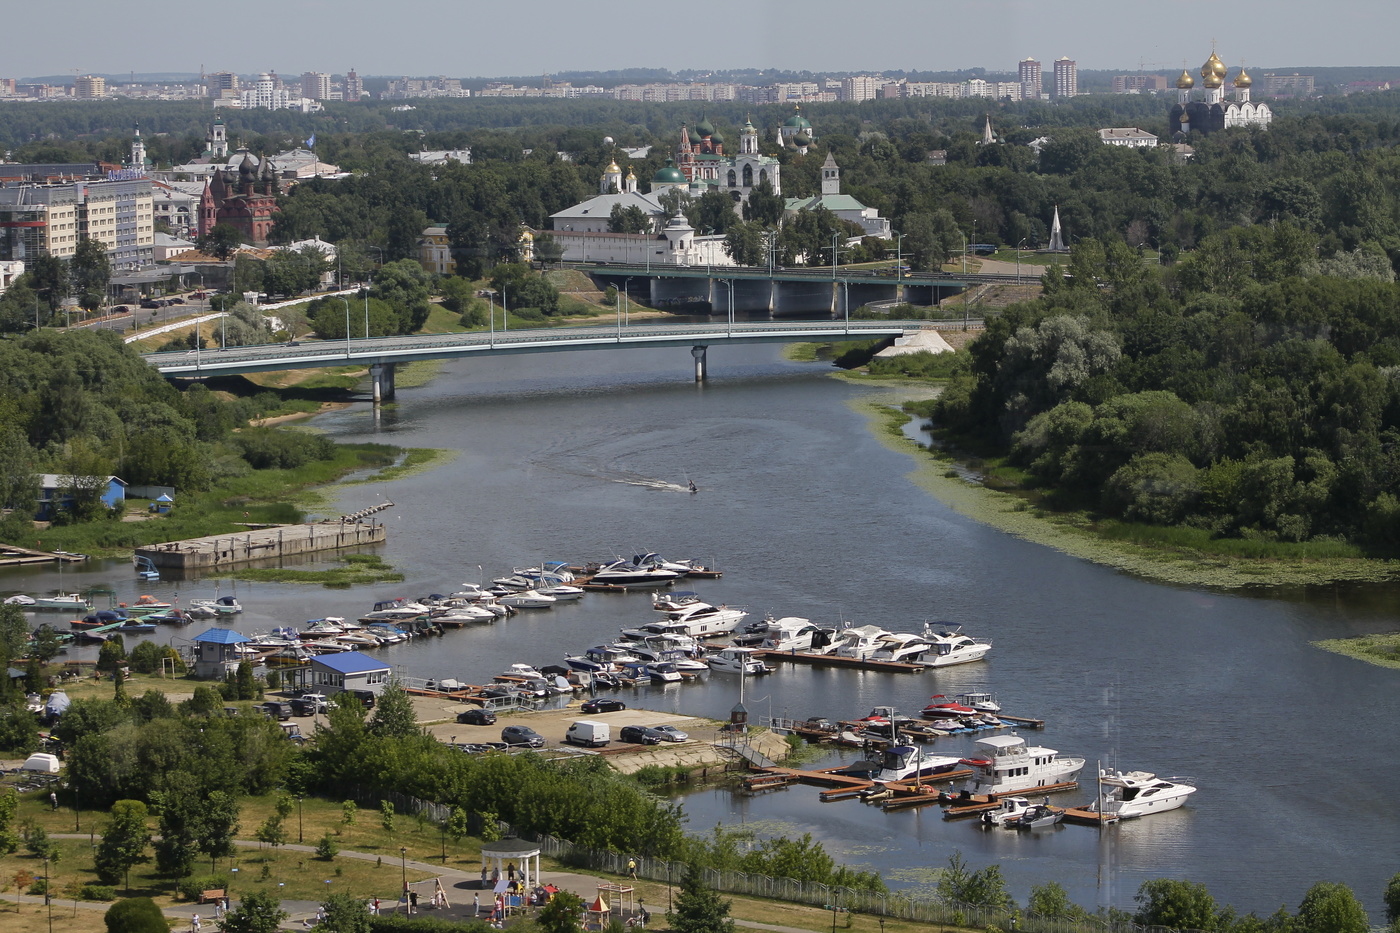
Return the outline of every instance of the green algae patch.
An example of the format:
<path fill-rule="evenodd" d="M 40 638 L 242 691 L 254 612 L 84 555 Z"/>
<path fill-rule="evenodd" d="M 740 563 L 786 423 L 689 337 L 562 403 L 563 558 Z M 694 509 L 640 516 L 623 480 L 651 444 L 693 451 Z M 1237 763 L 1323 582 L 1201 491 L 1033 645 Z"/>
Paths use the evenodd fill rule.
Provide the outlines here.
<path fill-rule="evenodd" d="M 343 589 L 356 585 L 404 581 L 404 575 L 396 571 L 380 557 L 370 554 L 350 554 L 340 559 L 340 566 L 319 570 L 305 570 L 285 568 L 253 568 L 238 570 L 219 575 L 258 582 L 317 584 L 329 588 Z"/>
<path fill-rule="evenodd" d="M 1311 643 L 1316 647 L 1379 666 L 1400 670 L 1400 631 L 1387 633 L 1366 635 L 1353 638 L 1324 640 Z"/>

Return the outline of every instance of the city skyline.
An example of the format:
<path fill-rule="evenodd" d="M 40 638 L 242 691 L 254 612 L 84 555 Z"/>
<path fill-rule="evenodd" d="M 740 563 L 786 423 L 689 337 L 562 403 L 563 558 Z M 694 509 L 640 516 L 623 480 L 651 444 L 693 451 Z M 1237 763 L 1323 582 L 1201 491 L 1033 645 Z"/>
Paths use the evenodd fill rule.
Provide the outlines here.
<path fill-rule="evenodd" d="M 887 0 L 868 16 L 852 17 L 850 4 L 827 0 L 767 0 L 760 4 L 712 0 L 703 19 L 687 18 L 678 7 L 624 0 L 610 4 L 604 17 L 595 6 L 547 0 L 511 8 L 433 0 L 410 0 L 386 20 L 379 5 L 359 0 L 289 4 L 253 3 L 250 14 L 232 17 L 226 8 L 186 7 L 169 16 L 169 24 L 189 33 L 191 42 L 160 42 L 144 55 L 142 42 L 152 42 L 151 17 L 116 17 L 93 0 L 73 0 L 65 8 L 64 42 L 11 43 L 4 67 L 9 77 L 155 72 L 278 71 L 289 79 L 308 71 L 341 74 L 353 67 L 363 75 L 448 75 L 465 78 L 518 76 L 575 71 L 665 68 L 675 71 L 755 68 L 813 72 L 950 71 L 977 68 L 1012 73 L 1027 56 L 1048 64 L 1063 56 L 1076 60 L 1081 70 L 1164 70 L 1182 65 L 1196 70 L 1214 48 L 1231 68 L 1383 66 L 1398 59 L 1388 38 L 1400 24 L 1400 5 L 1380 0 L 1353 0 L 1318 17 L 1315 4 L 1298 0 L 1274 0 L 1261 17 L 1261 4 L 1178 0 L 1153 18 L 1106 15 L 1114 8 L 1093 0 L 1064 0 L 1052 5 L 1020 0 L 984 0 L 976 5 L 934 0 Z M 7 15 L 11 36 L 46 35 L 53 26 L 51 15 L 30 4 Z M 263 23 L 245 41 L 201 43 L 197 37 L 227 37 L 231 17 Z"/>

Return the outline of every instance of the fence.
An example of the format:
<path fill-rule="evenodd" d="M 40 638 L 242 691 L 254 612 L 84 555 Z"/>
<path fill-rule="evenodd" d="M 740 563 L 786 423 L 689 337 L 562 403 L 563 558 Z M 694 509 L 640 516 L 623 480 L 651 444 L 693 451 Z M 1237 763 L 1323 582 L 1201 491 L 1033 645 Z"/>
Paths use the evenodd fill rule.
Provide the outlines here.
<path fill-rule="evenodd" d="M 808 904 L 826 909 L 923 923 L 1020 933 L 1196 933 L 1142 925 L 1095 916 L 1079 919 L 1042 917 L 1011 910 L 983 908 L 912 896 L 899 892 L 879 893 L 730 870 L 706 868 L 702 872 L 705 883 L 718 892 Z M 629 874 L 628 861 L 635 861 L 636 878 L 671 885 L 679 883 L 687 871 L 687 863 L 583 847 L 549 835 L 518 831 L 507 823 L 497 821 L 496 829 L 500 836 L 518 836 L 538 844 L 543 855 L 553 857 L 573 867 L 622 876 Z M 365 806 L 378 808 L 381 800 L 391 801 L 397 814 L 418 815 L 439 823 L 449 818 L 451 807 L 392 791 L 378 792 L 350 786 L 344 794 Z M 479 814 L 468 815 L 472 833 L 479 834 L 486 824 Z"/>

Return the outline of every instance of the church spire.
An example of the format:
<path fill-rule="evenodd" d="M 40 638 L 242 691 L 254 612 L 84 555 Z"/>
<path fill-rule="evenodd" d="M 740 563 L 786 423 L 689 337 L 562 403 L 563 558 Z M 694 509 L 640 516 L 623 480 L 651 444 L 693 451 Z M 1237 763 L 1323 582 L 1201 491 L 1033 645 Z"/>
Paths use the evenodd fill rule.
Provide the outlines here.
<path fill-rule="evenodd" d="M 1064 237 L 1057 205 L 1055 207 L 1050 233 L 1050 240 L 1048 248 L 1050 252 L 1066 252 L 1067 248 L 1064 241 Z"/>

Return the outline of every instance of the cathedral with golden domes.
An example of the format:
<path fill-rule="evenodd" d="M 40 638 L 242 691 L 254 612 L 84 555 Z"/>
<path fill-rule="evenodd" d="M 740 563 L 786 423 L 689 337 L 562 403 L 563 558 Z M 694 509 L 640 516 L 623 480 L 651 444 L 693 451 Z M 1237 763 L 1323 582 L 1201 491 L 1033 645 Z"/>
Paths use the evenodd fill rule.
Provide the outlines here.
<path fill-rule="evenodd" d="M 1185 68 L 1177 81 L 1178 101 L 1169 111 L 1169 135 L 1175 139 L 1194 133 L 1206 134 L 1237 126 L 1255 126 L 1266 127 L 1272 122 L 1272 112 L 1267 103 L 1251 101 L 1250 92 L 1252 80 L 1242 66 L 1233 79 L 1233 97 L 1227 100 L 1225 86 L 1228 68 L 1214 50 L 1200 71 L 1201 89 L 1197 92 L 1195 79 Z"/>

